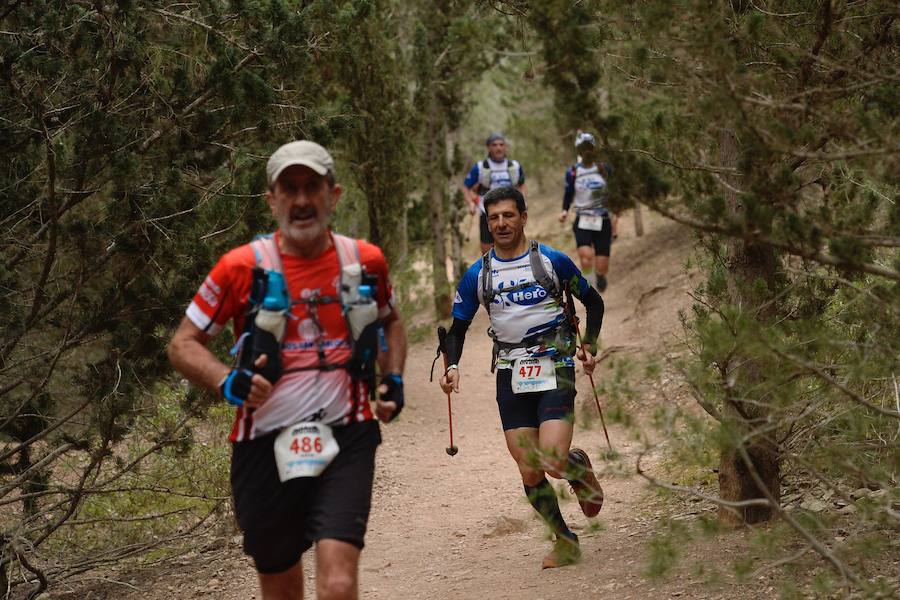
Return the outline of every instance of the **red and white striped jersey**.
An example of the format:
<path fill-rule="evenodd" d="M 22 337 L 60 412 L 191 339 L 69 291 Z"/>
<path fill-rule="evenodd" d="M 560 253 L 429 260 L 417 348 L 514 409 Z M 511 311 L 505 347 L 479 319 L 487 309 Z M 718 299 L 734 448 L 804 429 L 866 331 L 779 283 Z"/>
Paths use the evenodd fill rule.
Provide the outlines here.
<path fill-rule="evenodd" d="M 315 420 L 329 425 L 374 419 L 368 402 L 367 385 L 363 382 L 354 382 L 344 368 L 329 371 L 305 370 L 286 372 L 276 384 L 269 399 L 253 412 L 237 407 L 230 439 L 234 441 L 248 440 L 301 421 Z M 243 331 L 252 280 L 251 272 L 257 261 L 250 243 L 226 253 L 205 279 L 186 312 L 188 318 L 199 328 L 214 336 L 231 321 L 237 335 Z M 327 364 L 345 364 L 352 353 L 346 322 L 339 302 L 317 305 L 319 329 L 309 313 L 309 304 L 292 305 L 282 348 L 284 370 L 316 366 L 319 362 L 317 347 L 324 347 Z M 340 262 L 333 242 L 325 252 L 312 259 L 280 253 L 283 271 L 293 300 L 307 298 L 314 294 L 339 297 Z M 386 261 L 380 248 L 363 240 L 357 240 L 360 262 L 368 274 L 377 276 L 376 299 L 381 320 L 388 317 L 394 309 L 394 299 Z"/>

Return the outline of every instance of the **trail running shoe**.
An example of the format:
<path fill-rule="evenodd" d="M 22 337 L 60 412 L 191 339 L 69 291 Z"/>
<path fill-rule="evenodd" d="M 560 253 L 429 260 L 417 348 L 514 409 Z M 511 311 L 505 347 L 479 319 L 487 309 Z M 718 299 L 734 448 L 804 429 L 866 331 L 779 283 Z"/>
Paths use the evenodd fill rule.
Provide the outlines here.
<path fill-rule="evenodd" d="M 570 537 L 558 535 L 554 543 L 553 550 L 543 558 L 542 565 L 542 569 L 554 568 L 571 565 L 577 563 L 581 558 L 581 552 L 578 537 L 574 534 Z"/>
<path fill-rule="evenodd" d="M 579 448 L 572 448 L 569 453 L 570 469 L 570 475 L 567 479 L 572 488 L 574 493 L 585 516 L 590 517 L 596 516 L 602 508 L 604 496 L 602 488 L 593 470 L 587 453 Z"/>

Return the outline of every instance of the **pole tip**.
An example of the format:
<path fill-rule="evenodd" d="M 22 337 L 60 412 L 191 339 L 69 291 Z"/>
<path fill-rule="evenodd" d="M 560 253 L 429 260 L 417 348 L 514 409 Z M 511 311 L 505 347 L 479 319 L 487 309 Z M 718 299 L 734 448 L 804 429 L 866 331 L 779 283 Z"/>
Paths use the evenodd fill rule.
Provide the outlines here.
<path fill-rule="evenodd" d="M 457 446 L 453 445 L 449 446 L 451 447 L 446 448 L 446 453 L 451 456 L 453 456 L 457 454 L 458 450 Z"/>

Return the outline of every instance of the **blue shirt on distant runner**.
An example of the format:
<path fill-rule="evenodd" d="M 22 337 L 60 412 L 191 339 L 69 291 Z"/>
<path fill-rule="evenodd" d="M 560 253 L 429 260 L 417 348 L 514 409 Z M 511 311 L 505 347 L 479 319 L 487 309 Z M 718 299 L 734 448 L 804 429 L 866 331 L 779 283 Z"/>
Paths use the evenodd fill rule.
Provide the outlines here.
<path fill-rule="evenodd" d="M 495 162 L 488 157 L 473 165 L 464 181 L 465 188 L 471 188 L 477 184 L 480 184 L 476 192 L 481 195 L 494 188 L 506 186 L 512 186 L 521 187 L 525 182 L 525 174 L 519 162 L 508 158 L 500 162 Z M 480 210 L 484 213 L 484 208 L 479 199 Z M 517 174 L 516 182 L 512 181 L 512 176 Z M 484 167 L 487 162 L 487 168 Z"/>
<path fill-rule="evenodd" d="M 537 282 L 531 268 L 528 250 L 520 256 L 510 259 L 499 259 L 491 248 L 492 285 L 496 293 L 490 312 L 491 325 L 498 340 L 510 343 L 517 343 L 531 336 L 554 331 L 565 320 L 564 307 Z M 548 275 L 553 278 L 559 290 L 570 286 L 574 295 L 581 299 L 588 291 L 589 285 L 573 262 L 566 254 L 541 243 L 539 250 Z M 471 322 L 482 302 L 481 277 L 482 260 L 478 259 L 464 274 L 458 287 L 452 314 L 454 318 Z M 500 351 L 496 368 L 509 369 L 513 359 L 529 356 L 556 355 L 556 350 L 551 348 L 541 353 L 538 346 Z M 558 358 L 557 366 L 574 366 L 573 358 L 567 356 Z M 507 293 L 503 291 L 521 283 L 534 282 L 532 286 Z"/>

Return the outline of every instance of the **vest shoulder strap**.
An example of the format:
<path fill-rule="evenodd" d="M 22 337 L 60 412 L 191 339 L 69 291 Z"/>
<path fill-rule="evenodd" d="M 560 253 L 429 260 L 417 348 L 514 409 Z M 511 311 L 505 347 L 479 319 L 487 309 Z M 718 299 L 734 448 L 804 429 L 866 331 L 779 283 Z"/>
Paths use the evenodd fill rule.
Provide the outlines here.
<path fill-rule="evenodd" d="M 539 248 L 539 243 L 535 240 L 531 240 L 529 255 L 529 260 L 532 272 L 537 283 L 547 291 L 549 295 L 559 300 L 561 295 L 559 288 L 554 280 L 547 271 L 542 258 Z"/>
<path fill-rule="evenodd" d="M 256 265 L 266 270 L 274 271 L 283 274 L 283 269 L 277 244 L 274 234 L 258 235 L 251 243 L 251 247 L 254 253 Z"/>
<path fill-rule="evenodd" d="M 361 263 L 358 241 L 352 238 L 339 234 L 333 233 L 333 238 L 341 268 L 349 265 Z"/>
<path fill-rule="evenodd" d="M 482 256 L 482 266 L 480 274 L 480 278 L 482 295 L 482 301 L 490 318 L 490 308 L 495 296 L 493 289 L 491 266 L 491 249 Z"/>

